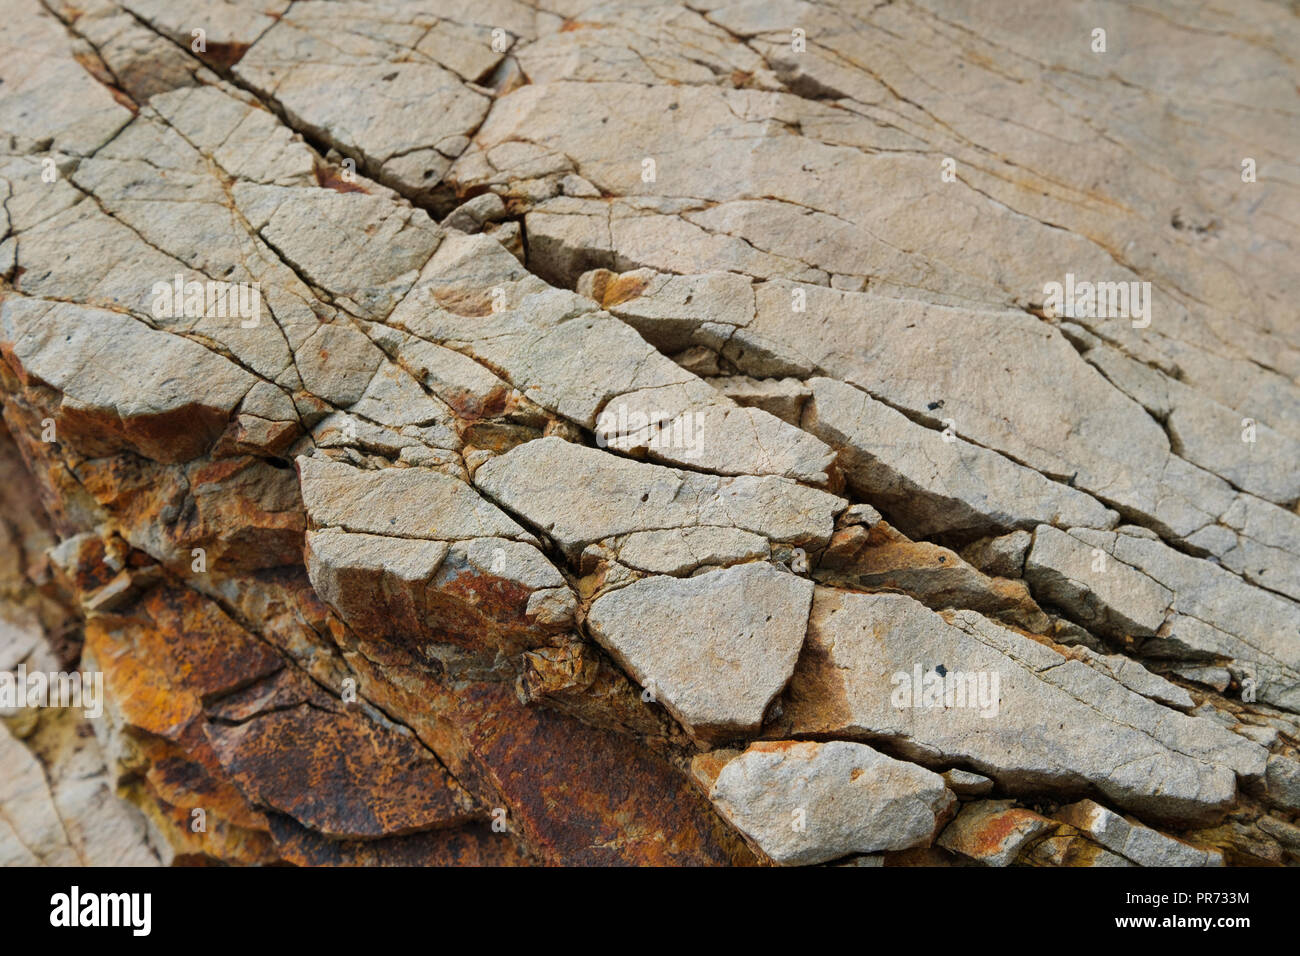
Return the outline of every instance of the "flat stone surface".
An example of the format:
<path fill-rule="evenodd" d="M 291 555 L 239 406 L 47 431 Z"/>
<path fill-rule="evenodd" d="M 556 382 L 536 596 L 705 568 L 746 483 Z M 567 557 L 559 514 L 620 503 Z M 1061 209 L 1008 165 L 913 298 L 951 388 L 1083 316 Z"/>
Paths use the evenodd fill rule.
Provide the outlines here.
<path fill-rule="evenodd" d="M 865 745 L 838 741 L 824 743 L 785 741 L 757 742 L 722 766 L 708 792 L 723 814 L 778 864 L 793 865 L 825 862 L 855 853 L 870 853 L 928 845 L 955 805 L 955 798 L 938 775 L 880 753 Z"/>
<path fill-rule="evenodd" d="M 1110 865 L 1192 859 L 1179 833 L 1230 865 L 1288 860 L 1300 707 L 1300 328 L 1294 320 L 1295 183 L 1298 22 L 1279 4 L 1107 9 L 1108 51 L 1093 52 L 1089 4 L 754 2 L 291 0 L 13 0 L 0 23 L 0 653 L 4 666 L 100 667 L 107 681 L 104 719 L 14 707 L 1 757 L 0 858 L 7 862 L 484 865 L 809 863 Z M 1085 799 L 1110 809 L 1042 830 L 1035 812 Z M 976 700 L 927 703 L 925 687 L 952 677 Z M 950 825 L 951 791 L 1021 802 L 974 805 Z M 251 316 L 209 300 L 225 288 L 257 294 Z M 794 831 L 786 800 L 801 787 L 812 823 Z"/>
<path fill-rule="evenodd" d="M 497 507 L 480 497 L 468 483 L 432 470 L 420 468 L 367 470 L 323 459 L 300 458 L 298 462 L 304 501 L 310 518 L 318 527 L 336 527 L 353 532 L 442 541 L 494 536 L 524 540 L 532 537 Z"/>
<path fill-rule="evenodd" d="M 954 612 L 946 620 L 906 596 L 854 594 L 818 589 L 813 601 L 806 652 L 792 681 L 785 713 L 791 731 L 889 741 L 901 751 L 924 762 L 960 759 L 1010 792 L 1045 787 L 1065 791 L 1091 784 L 1125 807 L 1158 817 L 1214 819 L 1232 802 L 1238 777 L 1259 780 L 1266 755 L 1262 748 L 1203 719 L 1191 718 L 1141 697 L 1105 675 L 967 611 Z M 933 685 L 939 668 L 962 678 L 963 699 L 957 696 L 958 678 L 954 676 L 952 701 L 966 706 L 944 706 L 944 691 L 927 697 L 925 674 Z M 1127 766 L 1116 767 L 1116 753 L 1142 756 Z M 978 697 L 980 674 L 985 678 L 985 698 Z"/>
<path fill-rule="evenodd" d="M 803 642 L 813 583 L 761 561 L 712 571 L 683 580 L 666 577 L 647 577 L 596 599 L 588 615 L 588 625 L 595 639 L 698 739 L 723 739 L 757 731 L 767 707 L 788 681 Z"/>
<path fill-rule="evenodd" d="M 1117 637 L 1155 635 L 1164 622 L 1174 596 L 1172 592 L 1141 572 L 1115 559 L 1104 549 L 1095 548 L 1065 532 L 1043 525 L 1035 529 L 1033 543 L 1026 560 L 1024 576 L 1039 600 L 1067 609 L 1071 618 L 1088 627 Z"/>
<path fill-rule="evenodd" d="M 901 528 L 919 536 L 947 533 L 979 535 L 1030 527 L 1036 523 L 1109 527 L 1117 522 L 1116 516 L 1091 497 L 1054 482 L 995 453 L 935 429 L 923 427 L 852 386 L 826 378 L 809 379 L 813 394 L 804 416 L 804 426 L 837 449 L 849 483 L 856 493 L 879 503 Z"/>
<path fill-rule="evenodd" d="M 772 476 L 716 477 L 637 462 L 601 450 L 584 447 L 552 437 L 524 444 L 478 468 L 473 482 L 491 499 L 551 538 L 567 553 L 575 554 L 588 544 L 608 537 L 640 530 L 708 525 L 733 527 L 779 541 L 814 548 L 824 547 L 830 536 L 834 514 L 843 508 L 843 499 Z M 573 482 L 561 488 L 552 481 L 555 474 L 571 474 Z"/>

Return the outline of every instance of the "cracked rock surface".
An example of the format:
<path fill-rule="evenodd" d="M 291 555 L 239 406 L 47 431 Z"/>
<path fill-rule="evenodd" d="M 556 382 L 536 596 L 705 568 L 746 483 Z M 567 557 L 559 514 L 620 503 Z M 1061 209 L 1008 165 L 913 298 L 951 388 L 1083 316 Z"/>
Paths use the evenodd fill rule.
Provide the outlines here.
<path fill-rule="evenodd" d="M 1300 863 L 1300 329 L 1294 280 L 1300 248 L 1300 18 L 1281 3 L 1126 5 L 765 0 L 299 0 L 5 0 L 0 46 L 0 864 L 74 864 L 1220 866 Z M 30 675 L 77 672 L 98 695 L 29 699 Z"/>

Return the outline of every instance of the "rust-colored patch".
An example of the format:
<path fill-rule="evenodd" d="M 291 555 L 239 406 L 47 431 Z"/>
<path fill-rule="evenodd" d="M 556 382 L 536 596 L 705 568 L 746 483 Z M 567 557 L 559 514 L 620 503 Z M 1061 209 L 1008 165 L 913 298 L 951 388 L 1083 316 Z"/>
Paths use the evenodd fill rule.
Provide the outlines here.
<path fill-rule="evenodd" d="M 349 712 L 326 712 L 304 704 L 292 709 L 267 712 L 236 726 L 209 723 L 204 729 L 225 770 L 254 804 L 292 816 L 301 824 L 328 837 L 369 839 L 464 824 L 477 816 L 434 757 L 409 738 L 378 725 L 361 715 Z"/>
<path fill-rule="evenodd" d="M 368 841 L 326 839 L 300 826 L 288 817 L 271 814 L 271 831 L 278 849 L 285 860 L 299 866 L 520 866 L 534 863 L 510 835 L 494 832 L 486 825 L 474 824 L 458 828 Z"/>
<path fill-rule="evenodd" d="M 604 29 L 605 25 L 600 23 L 587 21 L 581 21 L 573 19 L 568 19 L 561 26 L 559 32 L 563 33 L 576 31 L 586 29 Z"/>
<path fill-rule="evenodd" d="M 471 421 L 489 418 L 498 418 L 504 414 L 509 404 L 511 389 L 505 386 L 499 386 L 482 395 L 462 389 L 446 389 L 439 392 L 439 397 L 443 399 L 461 419 Z"/>
<path fill-rule="evenodd" d="M 125 91 L 118 87 L 113 77 L 107 70 L 96 54 L 88 51 L 73 52 L 73 59 L 81 66 L 98 82 L 106 88 L 115 101 L 135 114 L 139 112 L 139 106 Z"/>
<path fill-rule="evenodd" d="M 443 287 L 433 289 L 433 297 L 441 307 L 458 315 L 470 317 L 482 317 L 492 313 L 492 302 L 490 290 L 475 288 Z"/>
<path fill-rule="evenodd" d="M 985 855 L 994 856 L 1001 852 L 1007 842 L 1025 827 L 1030 827 L 1041 817 L 1031 811 L 1017 808 L 1012 808 L 996 814 L 981 822 L 978 828 L 971 836 L 972 855 L 978 858 Z"/>
<path fill-rule="evenodd" d="M 755 863 L 753 855 L 680 771 L 646 751 L 633 739 L 590 727 L 557 712 L 520 705 L 511 688 L 499 684 L 475 683 L 457 694 L 458 720 L 466 729 L 475 755 L 510 808 L 510 827 L 518 829 L 549 863 L 576 865 L 731 865 Z"/>
<path fill-rule="evenodd" d="M 314 167 L 314 176 L 319 186 L 343 193 L 359 193 L 368 194 L 368 190 L 358 182 L 345 179 L 343 172 L 333 166 L 317 163 Z"/>
<path fill-rule="evenodd" d="M 648 280 L 641 276 L 623 275 L 608 280 L 604 288 L 601 302 L 606 309 L 638 297 L 648 285 Z"/>
<path fill-rule="evenodd" d="M 223 71 L 228 70 L 240 61 L 249 48 L 251 44 L 235 42 L 226 43 L 222 42 L 207 42 L 205 52 L 199 54 L 199 58 L 204 62 L 213 67 Z"/>

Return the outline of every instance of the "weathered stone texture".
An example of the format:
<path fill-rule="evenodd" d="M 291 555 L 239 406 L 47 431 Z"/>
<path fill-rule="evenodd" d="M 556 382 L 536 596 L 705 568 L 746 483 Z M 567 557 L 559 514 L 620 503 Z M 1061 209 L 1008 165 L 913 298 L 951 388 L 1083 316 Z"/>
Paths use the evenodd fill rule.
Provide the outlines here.
<path fill-rule="evenodd" d="M 1095 4 L 496 0 L 236 0 L 8 0 L 0 24 L 0 865 L 1216 865 L 1300 860 L 1300 327 L 1295 299 L 1300 20 L 1282 3 L 1106 7 L 1109 51 L 1090 50 Z M 97 706 L 18 697 L 18 675 L 78 671 L 103 678 Z"/>

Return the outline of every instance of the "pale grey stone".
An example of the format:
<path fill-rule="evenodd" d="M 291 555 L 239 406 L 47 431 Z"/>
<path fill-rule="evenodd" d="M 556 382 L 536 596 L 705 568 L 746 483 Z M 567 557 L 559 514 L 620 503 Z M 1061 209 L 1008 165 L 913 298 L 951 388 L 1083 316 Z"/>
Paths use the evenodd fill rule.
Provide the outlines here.
<path fill-rule="evenodd" d="M 1211 820 L 1220 817 L 1236 796 L 1236 777 L 1251 781 L 1262 778 L 1266 753 L 1260 747 L 1208 721 L 1190 717 L 1141 697 L 1106 675 L 965 610 L 941 617 L 905 595 L 841 593 L 818 587 L 811 611 L 807 649 L 791 683 L 785 714 L 792 732 L 887 740 L 902 754 L 932 764 L 957 760 L 994 780 L 1007 792 L 1076 791 L 1092 786 L 1127 808 L 1159 818 Z M 920 690 L 906 699 L 917 672 L 932 673 L 938 665 L 951 674 L 986 675 L 987 691 L 997 690 L 998 700 L 949 707 L 927 706 Z"/>
<path fill-rule="evenodd" d="M 947 771 L 942 774 L 943 778 L 950 789 L 959 796 L 982 796 L 992 791 L 994 785 L 993 781 L 982 775 L 956 768 Z"/>
<path fill-rule="evenodd" d="M 1268 758 L 1266 780 L 1266 793 L 1270 802 L 1289 810 L 1300 810 L 1300 762 L 1285 756 L 1274 754 Z"/>
<path fill-rule="evenodd" d="M 1021 577 L 1024 570 L 1025 558 L 1034 536 L 1027 530 L 1019 530 L 1008 534 L 979 540 L 969 545 L 961 551 L 962 557 L 986 574 L 1005 577 Z"/>
<path fill-rule="evenodd" d="M 1039 601 L 1059 607 L 1084 626 L 1120 637 L 1153 635 L 1159 631 L 1174 600 L 1174 594 L 1156 581 L 1113 556 L 1103 548 L 1092 546 L 1069 533 L 1041 524 L 1035 531 L 1033 544 L 1025 563 L 1024 576 Z"/>
<path fill-rule="evenodd" d="M 760 535 L 734 528 L 702 526 L 654 531 L 634 532 L 623 539 L 617 551 L 618 560 L 629 567 L 646 572 L 679 576 L 690 573 L 703 566 L 731 564 L 749 560 L 766 559 L 770 553 L 769 541 Z"/>
<path fill-rule="evenodd" d="M 468 483 L 426 468 L 389 468 L 370 471 L 330 460 L 301 457 L 297 460 L 304 504 L 313 526 L 323 528 L 336 527 L 344 531 L 437 541 L 451 541 L 485 537 L 500 537 L 532 542 L 534 538 L 492 503 L 482 498 Z"/>
<path fill-rule="evenodd" d="M 713 379 L 712 384 L 728 397 L 743 406 L 760 408 L 793 425 L 800 425 L 804 406 L 812 391 L 803 383 L 793 378 L 775 379 L 754 379 L 744 376 L 725 376 Z"/>
<path fill-rule="evenodd" d="M 856 388 L 825 378 L 814 378 L 807 382 L 813 393 L 804 415 L 803 426 L 840 450 L 839 461 L 854 492 L 883 506 L 901 530 L 920 537 L 944 533 L 978 535 L 1030 527 L 1039 523 L 1109 527 L 1118 522 L 1115 515 L 1095 500 L 993 452 L 917 424 Z"/>
<path fill-rule="evenodd" d="M 827 493 L 772 476 L 714 477 L 630 460 L 605 452 L 550 437 L 529 442 L 483 464 L 474 474 L 474 484 L 490 498 L 552 539 L 573 560 L 590 543 L 641 530 L 711 526 L 732 527 L 812 550 L 824 548 L 831 535 L 835 514 L 845 506 L 843 500 Z M 565 486 L 557 486 L 553 478 L 558 474 L 569 476 Z"/>
<path fill-rule="evenodd" d="M 1202 849 L 1131 821 L 1091 800 L 1084 800 L 1059 809 L 1056 818 L 1077 828 L 1102 845 L 1142 866 L 1223 866 L 1223 853 L 1215 849 Z"/>
<path fill-rule="evenodd" d="M 776 741 L 756 743 L 723 765 L 708 793 L 720 813 L 779 865 L 804 865 L 824 862 L 852 854 L 866 854 L 928 845 L 956 802 L 940 776 L 913 764 L 893 759 L 862 744 L 839 741 L 817 742 Z"/>
<path fill-rule="evenodd" d="M 1106 674 L 1133 691 L 1167 706 L 1186 711 L 1190 710 L 1196 705 L 1186 690 L 1148 670 L 1139 663 L 1121 654 L 1101 654 L 1085 646 L 1079 646 L 1078 651 L 1084 663 L 1096 670 Z"/>
<path fill-rule="evenodd" d="M 719 740 L 757 731 L 766 709 L 788 681 L 803 641 L 813 583 L 761 561 L 712 571 L 685 579 L 658 576 L 642 579 L 596 598 L 586 618 L 591 633 L 632 676 L 655 696 L 698 740 Z"/>

